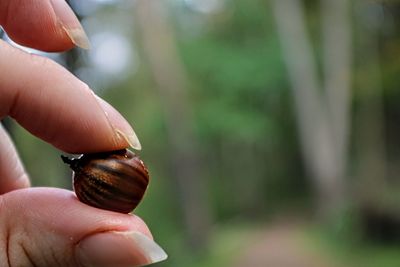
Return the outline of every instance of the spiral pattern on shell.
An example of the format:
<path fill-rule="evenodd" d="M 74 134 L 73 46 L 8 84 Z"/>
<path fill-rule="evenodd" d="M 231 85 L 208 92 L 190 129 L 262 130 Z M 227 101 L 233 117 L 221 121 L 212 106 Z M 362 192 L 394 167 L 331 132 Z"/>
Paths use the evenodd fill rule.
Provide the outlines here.
<path fill-rule="evenodd" d="M 76 159 L 71 159 L 62 156 L 63 161 L 69 164 L 74 173 L 73 178 L 73 185 L 75 193 L 80 201 L 94 207 L 124 213 L 129 213 L 139 204 L 147 188 L 149 181 L 149 177 L 147 168 L 137 155 L 126 149 L 116 151 L 100 153 L 85 154 Z"/>

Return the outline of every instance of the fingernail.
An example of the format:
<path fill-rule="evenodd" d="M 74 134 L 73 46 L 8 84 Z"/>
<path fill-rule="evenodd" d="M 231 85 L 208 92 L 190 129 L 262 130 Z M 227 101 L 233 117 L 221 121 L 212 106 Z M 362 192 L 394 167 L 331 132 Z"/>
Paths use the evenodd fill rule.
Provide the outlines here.
<path fill-rule="evenodd" d="M 137 150 L 141 150 L 141 145 L 135 132 L 133 132 L 130 134 L 126 134 L 120 130 L 118 129 L 116 129 L 116 134 L 118 135 L 126 141 L 130 146 L 131 147 Z"/>
<path fill-rule="evenodd" d="M 90 49 L 90 43 L 88 38 L 82 26 L 70 7 L 68 5 L 65 0 L 51 0 L 50 2 L 57 17 L 59 22 L 66 33 L 74 44 L 79 47 L 86 49 Z"/>
<path fill-rule="evenodd" d="M 126 267 L 143 266 L 162 261 L 168 257 L 164 250 L 150 238 L 139 232 L 106 232 L 104 233 L 94 234 L 82 240 L 77 246 L 76 256 L 80 264 L 85 267 Z"/>
<path fill-rule="evenodd" d="M 102 99 L 95 94 L 95 97 L 100 106 L 103 110 L 110 124 L 114 131 L 117 138 L 121 138 L 128 143 L 130 147 L 137 150 L 141 150 L 141 145 L 139 140 L 136 134 L 128 122 L 121 116 L 119 112 L 115 110 L 112 106 Z"/>

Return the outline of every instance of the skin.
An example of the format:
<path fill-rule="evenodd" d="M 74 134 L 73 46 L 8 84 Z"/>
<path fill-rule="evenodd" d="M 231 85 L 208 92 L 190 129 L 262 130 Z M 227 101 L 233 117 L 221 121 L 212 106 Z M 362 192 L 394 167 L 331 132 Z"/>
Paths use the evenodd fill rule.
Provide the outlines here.
<path fill-rule="evenodd" d="M 120 214 L 93 208 L 79 202 L 73 192 L 54 188 L 30 188 L 29 179 L 10 139 L 4 129 L 0 127 L 0 261 L 2 266 L 84 266 L 76 252 L 82 239 L 98 233 L 134 231 L 142 233 L 151 238 L 151 234 L 143 221 L 135 215 Z M 29 54 L 0 41 L 0 119 L 8 115 L 33 134 L 63 151 L 78 153 L 121 149 L 128 146 L 127 142 L 114 133 L 116 128 L 123 130 L 130 127 L 124 118 L 111 106 L 96 99 L 90 89 L 66 70 L 49 59 Z M 0 5 L 0 24 L 15 41 L 26 46 L 47 51 L 64 51 L 72 48 L 74 44 L 57 19 L 49 0 L 19 0 L 1 0 Z M 72 12 L 63 13 L 63 21 L 73 28 L 78 23 Z"/>

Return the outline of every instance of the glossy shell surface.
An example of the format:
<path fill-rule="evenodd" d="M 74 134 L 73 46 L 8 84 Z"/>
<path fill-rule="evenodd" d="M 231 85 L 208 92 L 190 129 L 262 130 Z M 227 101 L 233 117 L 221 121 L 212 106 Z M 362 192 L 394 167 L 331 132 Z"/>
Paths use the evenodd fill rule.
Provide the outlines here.
<path fill-rule="evenodd" d="M 75 193 L 80 201 L 94 207 L 124 213 L 129 213 L 139 204 L 147 188 L 149 181 L 149 175 L 146 167 L 139 157 L 129 150 L 124 149 L 116 151 L 101 153 L 85 154 L 76 159 L 68 159 L 63 157 L 64 162 L 68 163 L 74 172 L 73 179 L 73 185 Z"/>

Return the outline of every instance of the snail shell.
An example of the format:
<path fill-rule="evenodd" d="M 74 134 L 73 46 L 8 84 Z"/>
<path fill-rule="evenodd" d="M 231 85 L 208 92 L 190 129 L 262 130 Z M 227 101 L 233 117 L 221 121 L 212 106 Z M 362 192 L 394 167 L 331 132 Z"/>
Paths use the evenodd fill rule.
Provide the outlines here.
<path fill-rule="evenodd" d="M 79 200 L 84 203 L 94 207 L 124 213 L 129 213 L 139 204 L 147 188 L 149 180 L 148 170 L 144 164 L 137 155 L 126 149 L 122 150 L 100 153 L 85 154 L 78 158 L 74 159 L 70 159 L 64 156 L 61 156 L 64 162 L 70 165 L 70 168 L 74 171 L 73 178 L 73 184 L 74 190 Z"/>

